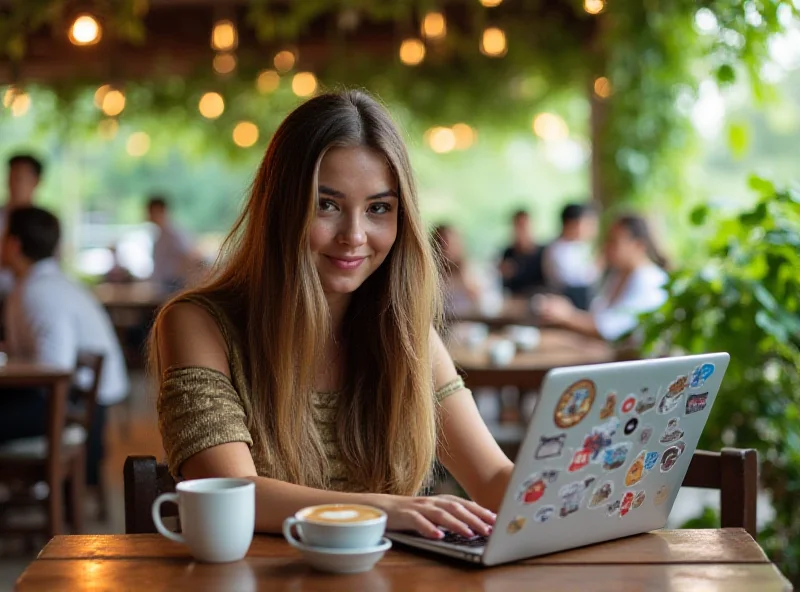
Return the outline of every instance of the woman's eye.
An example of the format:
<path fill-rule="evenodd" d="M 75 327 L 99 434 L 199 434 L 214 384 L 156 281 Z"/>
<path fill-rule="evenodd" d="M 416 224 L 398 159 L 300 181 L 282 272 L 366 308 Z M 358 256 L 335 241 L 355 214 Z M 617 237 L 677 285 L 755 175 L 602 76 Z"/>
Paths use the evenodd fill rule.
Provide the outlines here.
<path fill-rule="evenodd" d="M 383 214 L 387 213 L 391 210 L 391 206 L 386 203 L 377 203 L 370 206 L 370 212 L 374 214 Z"/>
<path fill-rule="evenodd" d="M 319 201 L 319 207 L 318 205 L 320 211 L 325 212 L 334 211 L 336 208 L 336 203 L 330 200 L 324 199 Z"/>

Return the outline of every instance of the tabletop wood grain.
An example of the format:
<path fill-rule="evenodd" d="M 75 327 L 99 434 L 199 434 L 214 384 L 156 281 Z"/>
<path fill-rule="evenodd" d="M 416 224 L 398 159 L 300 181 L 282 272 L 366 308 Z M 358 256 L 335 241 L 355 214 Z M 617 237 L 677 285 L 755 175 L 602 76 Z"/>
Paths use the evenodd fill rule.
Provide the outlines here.
<path fill-rule="evenodd" d="M 72 375 L 71 371 L 56 367 L 37 363 L 11 359 L 4 365 L 0 367 L 0 387 L 5 386 L 19 386 L 20 382 L 38 381 L 44 383 L 71 379 Z"/>
<path fill-rule="evenodd" d="M 445 592 L 449 590 L 527 590 L 533 587 L 549 590 L 607 590 L 617 592 L 637 590 L 679 590 L 690 589 L 765 592 L 791 590 L 791 586 L 768 560 L 756 542 L 743 529 L 714 529 L 706 530 L 663 530 L 484 570 L 443 556 L 437 558 L 396 545 L 370 573 L 346 576 L 318 573 L 304 563 L 300 554 L 277 536 L 256 535 L 245 561 L 213 565 L 194 562 L 184 547 L 156 535 L 55 536 L 19 579 L 16 588 L 19 592 L 74 590 L 160 590 L 200 592 L 206 590 L 278 590 L 335 592 L 339 590 L 400 590 Z"/>

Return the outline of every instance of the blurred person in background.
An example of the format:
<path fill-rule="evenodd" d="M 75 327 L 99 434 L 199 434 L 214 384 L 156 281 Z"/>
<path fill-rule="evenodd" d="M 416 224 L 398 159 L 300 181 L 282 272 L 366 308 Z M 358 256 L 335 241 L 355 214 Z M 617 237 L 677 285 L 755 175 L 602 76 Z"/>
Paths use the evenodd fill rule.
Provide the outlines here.
<path fill-rule="evenodd" d="M 196 250 L 190 237 L 175 226 L 171 218 L 167 201 L 162 196 L 152 196 L 148 202 L 147 209 L 149 221 L 158 227 L 159 232 L 153 246 L 153 272 L 150 279 L 162 289 L 167 292 L 172 292 L 180 290 L 192 283 L 200 272 L 203 262 L 201 255 Z"/>
<path fill-rule="evenodd" d="M 519 210 L 512 216 L 513 232 L 513 242 L 503 253 L 499 267 L 503 282 L 503 287 L 515 295 L 528 295 L 544 287 L 545 281 L 543 273 L 543 248 L 534 242 L 530 226 L 530 217 L 527 211 Z"/>
<path fill-rule="evenodd" d="M 108 249 L 112 256 L 113 263 L 111 269 L 104 276 L 103 281 L 109 283 L 130 283 L 134 281 L 134 277 L 130 271 L 120 262 L 117 247 L 112 245 Z"/>
<path fill-rule="evenodd" d="M 11 357 L 74 371 L 79 351 L 104 355 L 104 359 L 93 422 L 87 437 L 87 482 L 92 486 L 98 484 L 99 466 L 103 456 L 103 433 L 107 407 L 124 399 L 128 392 L 128 379 L 122 352 L 107 312 L 86 287 L 66 277 L 54 257 L 60 240 L 60 223 L 54 215 L 42 209 L 30 206 L 13 209 L 8 215 L 6 232 L 3 237 L 0 264 L 14 274 L 15 286 L 7 301 L 5 309 L 6 352 Z M 47 403 L 42 392 L 28 390 L 17 394 L 5 393 L 0 399 L 0 442 L 46 434 Z M 76 382 L 85 378 L 76 375 Z"/>
<path fill-rule="evenodd" d="M 432 236 L 434 245 L 440 255 L 443 293 L 445 305 L 445 312 L 447 316 L 462 314 L 475 310 L 478 305 L 480 293 L 477 283 L 471 275 L 467 268 L 462 240 L 458 232 L 451 225 L 441 224 L 434 228 Z"/>
<path fill-rule="evenodd" d="M 573 203 L 565 206 L 561 214 L 562 229 L 558 238 L 545 248 L 543 257 L 544 276 L 550 288 L 566 296 L 578 308 L 586 310 L 591 300 L 594 288 L 600 276 L 600 271 L 595 255 L 594 243 L 598 232 L 597 214 L 591 205 Z"/>
<path fill-rule="evenodd" d="M 645 219 L 637 215 L 626 215 L 618 218 L 609 230 L 604 246 L 604 252 L 609 271 L 600 292 L 593 300 L 588 312 L 578 309 L 566 298 L 553 295 L 535 297 L 535 309 L 544 323 L 557 325 L 589 336 L 614 341 L 634 330 L 638 326 L 639 315 L 657 310 L 666 300 L 667 261 L 655 243 Z"/>

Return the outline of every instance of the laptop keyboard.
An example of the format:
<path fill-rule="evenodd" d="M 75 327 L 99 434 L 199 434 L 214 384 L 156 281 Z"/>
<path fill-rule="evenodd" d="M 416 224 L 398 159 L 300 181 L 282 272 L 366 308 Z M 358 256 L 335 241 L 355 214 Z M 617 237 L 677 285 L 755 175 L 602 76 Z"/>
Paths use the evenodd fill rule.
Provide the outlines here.
<path fill-rule="evenodd" d="M 469 538 L 453 532 L 446 532 L 444 537 L 437 542 L 449 543 L 450 544 L 472 548 L 484 547 L 488 542 L 488 537 L 481 535 L 477 535 L 473 537 Z"/>

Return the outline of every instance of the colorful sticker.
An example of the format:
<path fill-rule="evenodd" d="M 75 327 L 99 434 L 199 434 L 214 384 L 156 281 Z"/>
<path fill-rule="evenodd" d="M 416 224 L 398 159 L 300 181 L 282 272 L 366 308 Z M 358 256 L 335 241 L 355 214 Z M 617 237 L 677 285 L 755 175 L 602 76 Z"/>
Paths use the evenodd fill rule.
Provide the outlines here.
<path fill-rule="evenodd" d="M 604 451 L 603 456 L 603 468 L 608 471 L 611 471 L 619 468 L 626 462 L 627 456 L 631 448 L 631 442 L 622 442 L 615 445 L 607 447 Z"/>
<path fill-rule="evenodd" d="M 697 388 L 703 385 L 706 381 L 714 372 L 715 368 L 713 364 L 709 363 L 705 363 L 700 366 L 697 366 L 692 372 L 689 377 L 689 388 Z"/>
<path fill-rule="evenodd" d="M 516 516 L 508 525 L 507 530 L 508 534 L 515 534 L 522 530 L 527 520 L 524 516 Z"/>
<path fill-rule="evenodd" d="M 590 410 L 594 401 L 596 393 L 596 386 L 594 382 L 585 379 L 576 382 L 567 389 L 561 396 L 556 407 L 554 415 L 554 422 L 558 427 L 563 429 L 573 427 L 583 420 Z"/>
<path fill-rule="evenodd" d="M 551 470 L 547 470 L 540 474 L 536 473 L 523 482 L 520 488 L 520 492 L 517 496 L 517 501 L 527 504 L 532 504 L 538 502 L 543 496 L 546 490 L 547 486 L 555 481 L 559 471 Z"/>
<path fill-rule="evenodd" d="M 668 448 L 664 451 L 661 460 L 660 469 L 662 473 L 665 473 L 672 469 L 683 452 L 685 448 L 685 444 L 683 442 L 679 442 L 675 445 Z"/>
<path fill-rule="evenodd" d="M 600 425 L 593 427 L 590 433 L 584 438 L 583 447 L 591 452 L 591 462 L 601 462 L 602 458 L 601 454 L 603 450 L 612 444 L 612 438 L 616 433 L 619 426 L 619 420 L 614 417 Z"/>
<path fill-rule="evenodd" d="M 656 403 L 656 395 L 649 393 L 649 389 L 643 388 L 640 396 L 636 406 L 636 410 L 637 414 L 641 415 L 647 413 L 655 407 Z"/>
<path fill-rule="evenodd" d="M 645 462 L 646 452 L 642 451 L 633 462 L 626 473 L 625 484 L 627 487 L 631 487 L 637 484 L 645 476 Z"/>
<path fill-rule="evenodd" d="M 641 445 L 646 445 L 649 441 L 652 435 L 653 431 L 653 427 L 649 425 L 643 427 L 640 433 L 639 437 L 639 441 Z"/>
<path fill-rule="evenodd" d="M 612 516 L 616 514 L 620 511 L 621 501 L 618 499 L 613 502 L 607 506 L 607 515 Z"/>
<path fill-rule="evenodd" d="M 707 404 L 709 393 L 705 391 L 705 393 L 688 394 L 687 397 L 685 407 L 685 414 L 689 415 L 693 413 L 699 412 L 704 410 Z"/>
<path fill-rule="evenodd" d="M 543 523 L 550 519 L 555 513 L 555 507 L 552 505 L 547 505 L 541 507 L 535 514 L 533 520 L 539 523 Z"/>
<path fill-rule="evenodd" d="M 629 491 L 624 494 L 622 499 L 620 508 L 619 513 L 620 513 L 620 517 L 624 517 L 630 510 L 634 499 L 634 493 Z"/>
<path fill-rule="evenodd" d="M 680 418 L 674 418 L 670 419 L 666 428 L 659 440 L 662 444 L 669 444 L 678 440 L 684 436 L 684 432 L 679 425 Z"/>
<path fill-rule="evenodd" d="M 557 457 L 561 456 L 564 443 L 566 438 L 566 434 L 560 434 L 556 436 L 544 436 L 540 437 L 540 441 L 535 454 L 535 458 L 538 460 Z"/>
<path fill-rule="evenodd" d="M 616 393 L 611 392 L 607 394 L 605 403 L 600 412 L 600 419 L 606 419 L 614 415 L 615 408 L 616 404 Z"/>
<path fill-rule="evenodd" d="M 621 411 L 626 414 L 634 410 L 636 405 L 637 401 L 636 395 L 630 394 L 624 400 L 621 407 Z"/>
<path fill-rule="evenodd" d="M 670 413 L 677 407 L 681 400 L 683 393 L 674 394 L 668 393 L 663 396 L 659 404 L 658 409 L 658 413 L 663 415 Z"/>
<path fill-rule="evenodd" d="M 595 488 L 595 489 L 589 502 L 588 507 L 591 508 L 596 508 L 602 505 L 609 500 L 614 490 L 613 481 L 607 481 Z"/>
<path fill-rule="evenodd" d="M 667 390 L 667 394 L 676 397 L 680 396 L 688 388 L 689 384 L 689 380 L 688 376 L 682 376 L 684 375 L 678 377 L 668 386 Z"/>
<path fill-rule="evenodd" d="M 655 505 L 659 505 L 663 504 L 666 500 L 668 496 L 669 491 L 666 485 L 662 485 L 657 491 L 655 495 L 654 501 Z"/>
<path fill-rule="evenodd" d="M 573 482 L 562 487 L 559 491 L 559 496 L 561 499 L 562 503 L 559 515 L 562 518 L 578 511 L 584 495 L 587 490 L 596 480 L 595 476 L 590 476 L 583 480 Z"/>
<path fill-rule="evenodd" d="M 645 457 L 644 466 L 645 470 L 650 471 L 657 464 L 659 456 L 658 452 L 653 451 L 647 453 Z"/>
<path fill-rule="evenodd" d="M 637 429 L 638 425 L 638 419 L 634 417 L 629 420 L 626 423 L 624 430 L 625 435 L 631 435 Z"/>
<path fill-rule="evenodd" d="M 579 450 L 575 452 L 571 463 L 568 468 L 568 472 L 576 472 L 586 467 L 589 463 L 593 451 L 584 448 Z"/>
<path fill-rule="evenodd" d="M 646 493 L 643 489 L 635 494 L 632 504 L 632 509 L 636 509 L 640 507 L 644 502 L 646 498 Z"/>

